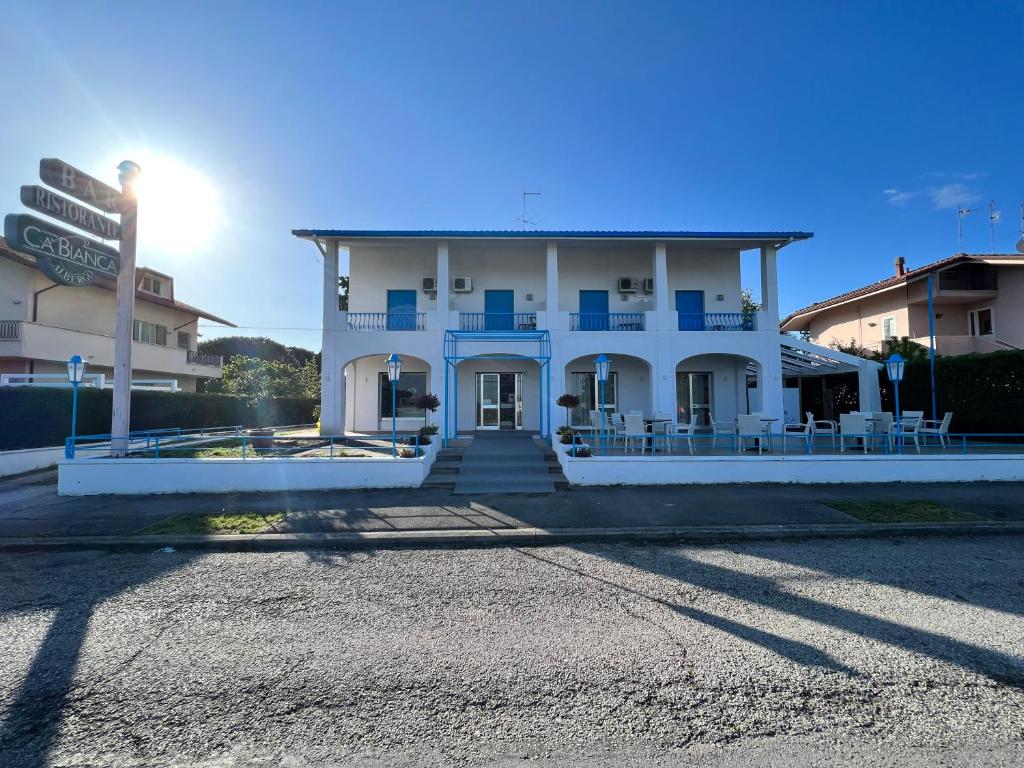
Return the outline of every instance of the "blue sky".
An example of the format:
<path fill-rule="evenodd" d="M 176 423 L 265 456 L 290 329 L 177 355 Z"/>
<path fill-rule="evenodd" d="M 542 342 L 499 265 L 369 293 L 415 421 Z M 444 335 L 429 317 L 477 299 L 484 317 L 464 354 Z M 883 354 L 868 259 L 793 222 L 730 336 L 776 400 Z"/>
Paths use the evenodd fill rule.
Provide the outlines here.
<path fill-rule="evenodd" d="M 18 187 L 35 181 L 39 157 L 57 156 L 112 182 L 120 158 L 170 157 L 208 179 L 212 188 L 183 210 L 181 226 L 205 221 L 201 242 L 173 243 L 148 235 L 142 218 L 139 263 L 174 274 L 178 297 L 239 323 L 243 332 L 319 349 L 320 265 L 316 248 L 289 235 L 297 227 L 503 228 L 516 226 L 522 190 L 541 190 L 533 215 L 543 228 L 810 229 L 816 238 L 783 251 L 780 273 L 783 312 L 888 275 L 897 254 L 916 266 L 956 252 L 956 207 L 977 208 L 965 221 L 967 251 L 989 250 L 988 201 L 998 202 L 997 249 L 1010 251 L 1019 234 L 1019 203 L 1024 197 L 1024 81 L 1024 2 L 666 3 L 632 2 L 207 3 L 7 1 L 0 43 L 8 106 L 0 125 L 2 213 L 19 211 Z"/>

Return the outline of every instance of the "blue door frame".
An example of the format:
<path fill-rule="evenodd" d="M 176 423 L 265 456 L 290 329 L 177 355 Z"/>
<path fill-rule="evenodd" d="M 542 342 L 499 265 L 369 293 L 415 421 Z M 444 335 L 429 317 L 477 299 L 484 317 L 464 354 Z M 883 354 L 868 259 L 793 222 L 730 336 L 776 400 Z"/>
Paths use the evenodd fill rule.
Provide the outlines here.
<path fill-rule="evenodd" d="M 607 331 L 609 327 L 609 294 L 607 290 L 579 290 L 579 330 L 586 331 Z"/>
<path fill-rule="evenodd" d="M 417 292 L 413 290 L 387 290 L 387 307 L 386 326 L 387 330 L 416 330 L 416 308 Z"/>
<path fill-rule="evenodd" d="M 488 331 L 497 331 L 514 330 L 514 290 L 484 290 L 484 328 Z"/>
<path fill-rule="evenodd" d="M 701 331 L 705 329 L 705 323 L 704 292 L 697 290 L 677 290 L 675 294 L 676 308 L 678 315 L 678 330 L 685 331 Z"/>

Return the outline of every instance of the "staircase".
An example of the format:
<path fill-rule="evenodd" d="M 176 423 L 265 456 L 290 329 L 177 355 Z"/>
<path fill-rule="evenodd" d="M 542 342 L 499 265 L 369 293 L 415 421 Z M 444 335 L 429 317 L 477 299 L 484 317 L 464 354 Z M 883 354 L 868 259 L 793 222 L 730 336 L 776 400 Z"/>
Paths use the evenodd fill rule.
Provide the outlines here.
<path fill-rule="evenodd" d="M 449 441 L 449 447 L 444 448 L 439 451 L 432 466 L 431 471 L 422 484 L 421 488 L 430 488 L 450 491 L 454 490 L 463 454 L 468 441 L 463 440 Z"/>
<path fill-rule="evenodd" d="M 550 475 L 555 487 L 556 491 L 562 491 L 567 490 L 570 486 L 562 470 L 555 451 L 550 446 L 547 442 L 538 438 L 536 442 L 540 445 Z"/>
<path fill-rule="evenodd" d="M 541 444 L 530 435 L 522 432 L 505 431 L 477 433 L 462 455 L 454 488 L 455 494 L 493 494 L 554 493 L 556 489 L 550 463 Z"/>

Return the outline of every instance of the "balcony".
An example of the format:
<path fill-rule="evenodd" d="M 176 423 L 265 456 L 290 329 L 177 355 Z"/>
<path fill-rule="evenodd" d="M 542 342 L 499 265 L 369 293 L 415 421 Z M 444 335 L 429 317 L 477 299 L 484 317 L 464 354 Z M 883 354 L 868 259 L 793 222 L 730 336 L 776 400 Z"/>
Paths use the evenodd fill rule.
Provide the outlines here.
<path fill-rule="evenodd" d="M 518 331 L 525 332 L 537 330 L 537 318 L 536 313 L 459 313 L 459 328 L 463 331 Z"/>
<path fill-rule="evenodd" d="M 575 331 L 645 331 L 645 315 L 642 311 L 633 313 L 570 313 L 570 330 Z"/>
<path fill-rule="evenodd" d="M 390 313 L 386 312 L 348 312 L 346 330 L 351 331 L 421 331 L 426 330 L 426 313 L 417 312 Z"/>
<path fill-rule="evenodd" d="M 202 354 L 190 349 L 186 349 L 186 362 L 189 364 L 194 364 L 218 367 L 223 367 L 223 357 L 218 355 Z"/>
<path fill-rule="evenodd" d="M 683 331 L 752 331 L 756 329 L 755 317 L 754 313 L 688 313 L 678 312 L 678 330 Z"/>
<path fill-rule="evenodd" d="M 0 323 L 0 340 L 19 340 L 21 337 L 22 321 L 14 320 L 2 320 Z"/>

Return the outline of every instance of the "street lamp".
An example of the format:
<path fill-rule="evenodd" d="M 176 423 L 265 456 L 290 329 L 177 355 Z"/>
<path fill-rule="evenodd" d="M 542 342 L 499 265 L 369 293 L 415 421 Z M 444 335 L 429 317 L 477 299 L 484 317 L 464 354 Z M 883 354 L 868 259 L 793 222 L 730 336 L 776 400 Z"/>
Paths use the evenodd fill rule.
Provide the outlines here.
<path fill-rule="evenodd" d="M 897 451 L 902 453 L 902 427 L 899 394 L 899 386 L 904 374 L 905 360 L 898 352 L 892 354 L 885 362 L 886 371 L 889 379 L 894 385 L 895 409 L 895 413 L 897 441 Z"/>
<path fill-rule="evenodd" d="M 594 360 L 596 375 L 599 384 L 600 400 L 601 428 L 601 442 L 602 456 L 606 455 L 606 427 L 607 419 L 605 411 L 605 387 L 609 374 L 609 370 L 611 361 L 602 353 Z"/>
<path fill-rule="evenodd" d="M 392 431 L 392 457 L 397 456 L 397 450 L 396 446 L 397 434 L 396 411 L 397 403 L 397 388 L 401 371 L 402 362 L 398 355 L 393 353 L 386 359 L 387 369 L 391 389 Z"/>
<path fill-rule="evenodd" d="M 86 365 L 81 356 L 76 354 L 71 357 L 67 363 L 67 370 L 69 382 L 71 383 L 73 390 L 71 436 L 69 445 L 66 450 L 66 458 L 70 459 L 74 457 L 76 434 L 78 389 L 84 378 Z"/>

